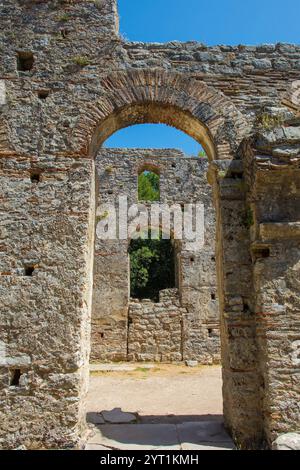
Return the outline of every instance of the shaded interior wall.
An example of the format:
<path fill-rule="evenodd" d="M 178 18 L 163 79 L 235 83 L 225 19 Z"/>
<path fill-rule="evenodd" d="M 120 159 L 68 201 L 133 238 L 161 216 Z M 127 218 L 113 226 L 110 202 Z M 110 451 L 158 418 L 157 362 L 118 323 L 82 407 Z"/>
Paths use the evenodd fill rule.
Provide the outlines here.
<path fill-rule="evenodd" d="M 213 162 L 210 168 L 210 172 L 214 172 L 215 183 L 214 188 L 214 194 L 217 212 L 216 253 L 218 276 L 218 288 L 221 316 L 220 326 L 223 387 L 223 404 L 225 425 L 240 448 L 256 448 L 260 446 L 263 434 L 261 408 L 259 397 L 259 381 L 256 340 L 255 318 L 252 313 L 253 297 L 252 265 L 251 267 L 249 228 L 247 221 L 247 207 L 246 200 L 247 188 L 243 180 L 243 161 L 238 159 L 231 161 L 219 161 Z"/>
<path fill-rule="evenodd" d="M 299 295 L 300 263 L 299 241 L 300 235 L 300 171 L 299 167 L 300 147 L 300 133 L 299 120 L 293 120 L 274 130 L 258 132 L 254 140 L 254 150 L 248 154 L 248 161 L 252 162 L 248 175 L 248 180 L 252 190 L 249 195 L 249 202 L 253 218 L 251 229 L 251 248 L 254 278 L 256 327 L 259 363 L 261 374 L 261 396 L 264 418 L 264 428 L 267 441 L 271 442 L 281 433 L 292 431 L 300 432 L 300 402 L 299 398 L 300 384 L 300 325 L 299 321 L 300 299 Z"/>
<path fill-rule="evenodd" d="M 129 291 L 129 263 L 127 251 L 128 242 L 119 241 L 105 241 L 99 240 L 96 235 L 94 269 L 93 292 L 92 326 L 91 345 L 91 359 L 99 361 L 127 361 L 127 356 L 128 307 Z"/>
<path fill-rule="evenodd" d="M 205 245 L 200 251 L 191 251 L 183 240 L 177 252 L 177 273 L 181 306 L 189 313 L 182 320 L 182 349 L 181 360 L 190 359 L 199 360 L 202 364 L 220 361 L 218 296 L 216 286 L 215 253 L 215 215 L 213 207 L 211 190 L 206 179 L 206 175 L 208 164 L 206 159 L 194 158 L 186 158 L 179 150 L 169 149 L 165 150 L 123 149 L 103 149 L 97 154 L 96 167 L 99 182 L 97 204 L 116 200 L 120 196 L 128 196 L 128 205 L 138 202 L 138 175 L 141 169 L 157 168 L 160 175 L 160 202 L 171 204 L 203 203 L 205 207 Z M 92 351 L 91 356 L 93 360 L 126 360 L 128 347 L 132 358 L 131 338 L 127 338 L 128 327 L 129 277 L 128 241 L 102 241 L 96 237 L 93 311 L 92 320 Z M 106 210 L 97 208 L 97 221 L 101 220 L 101 213 Z M 149 342 L 152 334 L 149 330 Z M 164 360 L 168 357 L 165 353 Z"/>

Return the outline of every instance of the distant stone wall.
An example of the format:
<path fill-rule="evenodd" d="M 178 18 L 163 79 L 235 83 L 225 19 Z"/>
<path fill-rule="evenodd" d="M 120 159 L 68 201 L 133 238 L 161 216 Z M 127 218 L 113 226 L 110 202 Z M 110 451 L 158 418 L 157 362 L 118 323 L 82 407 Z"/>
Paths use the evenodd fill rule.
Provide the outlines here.
<path fill-rule="evenodd" d="M 129 263 L 127 251 L 128 242 L 116 241 L 102 241 L 96 239 L 95 245 L 94 264 L 93 300 L 92 317 L 91 354 L 92 360 L 127 361 L 127 341 L 128 319 L 129 279 Z"/>
<path fill-rule="evenodd" d="M 160 292 L 159 302 L 155 303 L 150 300 L 130 299 L 128 318 L 129 322 L 128 337 L 128 361 L 175 362 L 196 360 L 204 364 L 220 362 L 220 330 L 218 321 L 214 317 L 214 323 L 208 324 L 201 323 L 194 318 L 194 314 L 188 312 L 187 308 L 181 307 L 178 289 L 166 289 Z"/>
<path fill-rule="evenodd" d="M 159 302 L 155 303 L 146 299 L 140 301 L 137 299 L 131 299 L 129 306 L 128 360 L 130 361 L 179 362 L 183 360 L 182 341 L 183 338 L 182 333 L 183 317 L 186 312 L 186 308 L 181 308 L 177 289 L 167 289 L 160 292 Z"/>
<path fill-rule="evenodd" d="M 205 210 L 205 243 L 201 250 L 190 251 L 184 240 L 175 243 L 175 258 L 176 284 L 178 288 L 180 304 L 188 313 L 182 320 L 184 329 L 177 346 L 180 350 L 181 359 L 193 359 L 206 364 L 220 360 L 218 297 L 216 283 L 215 238 L 215 212 L 213 206 L 211 189 L 206 179 L 208 164 L 207 159 L 196 157 L 188 158 L 181 152 L 175 149 L 101 149 L 96 159 L 97 185 L 97 207 L 106 202 L 114 203 L 121 196 L 128 196 L 128 205 L 138 202 L 138 174 L 143 169 L 156 169 L 160 176 L 160 202 L 171 204 L 203 203 Z M 128 338 L 129 274 L 128 240 L 100 240 L 96 235 L 95 250 L 93 309 L 92 316 L 92 349 L 91 356 L 93 360 L 114 361 L 132 359 L 134 352 L 130 344 L 132 340 Z M 179 360 L 179 354 L 163 354 L 159 357 L 164 361 Z M 153 332 L 149 329 L 147 333 L 150 347 Z M 97 210 L 96 224 L 102 214 Z M 136 359 L 143 357 L 137 349 Z M 162 306 L 153 306 L 154 311 L 160 310 Z M 131 351 L 127 357 L 127 348 Z"/>

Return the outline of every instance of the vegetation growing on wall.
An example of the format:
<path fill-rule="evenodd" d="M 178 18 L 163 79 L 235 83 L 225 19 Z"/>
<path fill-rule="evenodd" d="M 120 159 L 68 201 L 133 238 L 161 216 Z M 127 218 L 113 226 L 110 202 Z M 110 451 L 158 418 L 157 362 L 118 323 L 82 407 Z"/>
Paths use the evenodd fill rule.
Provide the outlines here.
<path fill-rule="evenodd" d="M 204 150 L 200 150 L 198 154 L 198 157 L 201 158 L 207 158 L 207 155 L 205 151 Z"/>

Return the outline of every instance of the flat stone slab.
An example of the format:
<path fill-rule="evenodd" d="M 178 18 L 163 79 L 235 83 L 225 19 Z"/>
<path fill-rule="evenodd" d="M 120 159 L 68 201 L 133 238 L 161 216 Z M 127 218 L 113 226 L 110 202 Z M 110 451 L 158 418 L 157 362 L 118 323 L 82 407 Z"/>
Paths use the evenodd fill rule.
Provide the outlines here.
<path fill-rule="evenodd" d="M 225 430 L 222 422 L 214 421 L 205 421 L 201 422 L 187 422 L 177 425 L 178 433 L 180 442 L 184 449 L 195 449 L 200 448 L 197 446 L 209 445 L 209 446 L 225 448 L 234 449 L 234 444 L 232 440 Z M 197 447 L 191 447 L 196 445 Z"/>
<path fill-rule="evenodd" d="M 272 446 L 272 450 L 300 450 L 300 433 L 288 433 L 280 435 L 273 443 Z"/>
<path fill-rule="evenodd" d="M 137 417 L 135 414 L 127 412 L 123 412 L 120 408 L 116 408 L 110 411 L 103 411 L 102 410 L 101 415 L 104 421 L 111 424 L 125 424 L 136 423 L 137 419 Z"/>
<path fill-rule="evenodd" d="M 197 367 L 199 365 L 198 361 L 194 360 L 187 360 L 185 363 L 187 367 Z"/>
<path fill-rule="evenodd" d="M 202 422 L 188 422 L 181 424 L 141 424 L 127 425 L 107 424 L 97 426 L 96 432 L 89 440 L 86 450 L 96 450 L 100 448 L 122 450 L 190 450 L 233 450 L 235 447 L 233 442 L 225 430 L 221 422 L 207 421 Z"/>
<path fill-rule="evenodd" d="M 164 450 L 180 450 L 180 444 L 178 439 L 176 426 L 167 424 L 146 424 L 124 425 L 107 424 L 98 426 L 97 432 L 89 441 L 88 445 L 97 444 L 111 449 L 126 450 L 153 450 L 157 449 Z"/>

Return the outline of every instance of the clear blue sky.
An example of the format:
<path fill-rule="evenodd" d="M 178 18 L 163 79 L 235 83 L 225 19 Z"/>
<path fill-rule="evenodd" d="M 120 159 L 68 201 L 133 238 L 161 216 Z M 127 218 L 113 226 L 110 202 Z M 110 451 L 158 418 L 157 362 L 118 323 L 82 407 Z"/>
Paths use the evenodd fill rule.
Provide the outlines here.
<path fill-rule="evenodd" d="M 130 41 L 163 42 L 174 40 L 186 41 L 196 40 L 209 45 L 224 44 L 251 44 L 285 42 L 300 43 L 300 0 L 215 0 L 211 1 L 203 0 L 118 0 L 120 19 L 120 30 Z"/>
<path fill-rule="evenodd" d="M 240 44 L 254 44 L 283 42 L 300 43 L 300 0 L 215 0 L 210 2 L 201 0 L 118 0 L 120 19 L 120 31 L 129 40 L 134 41 L 157 42 L 165 42 L 173 40 L 185 41 L 194 40 L 210 45 L 223 44 L 235 45 Z M 163 125 L 138 125 L 119 131 L 106 141 L 105 147 L 174 147 L 182 149 L 188 154 L 196 154 L 199 149 L 199 144 L 181 132 Z"/>

